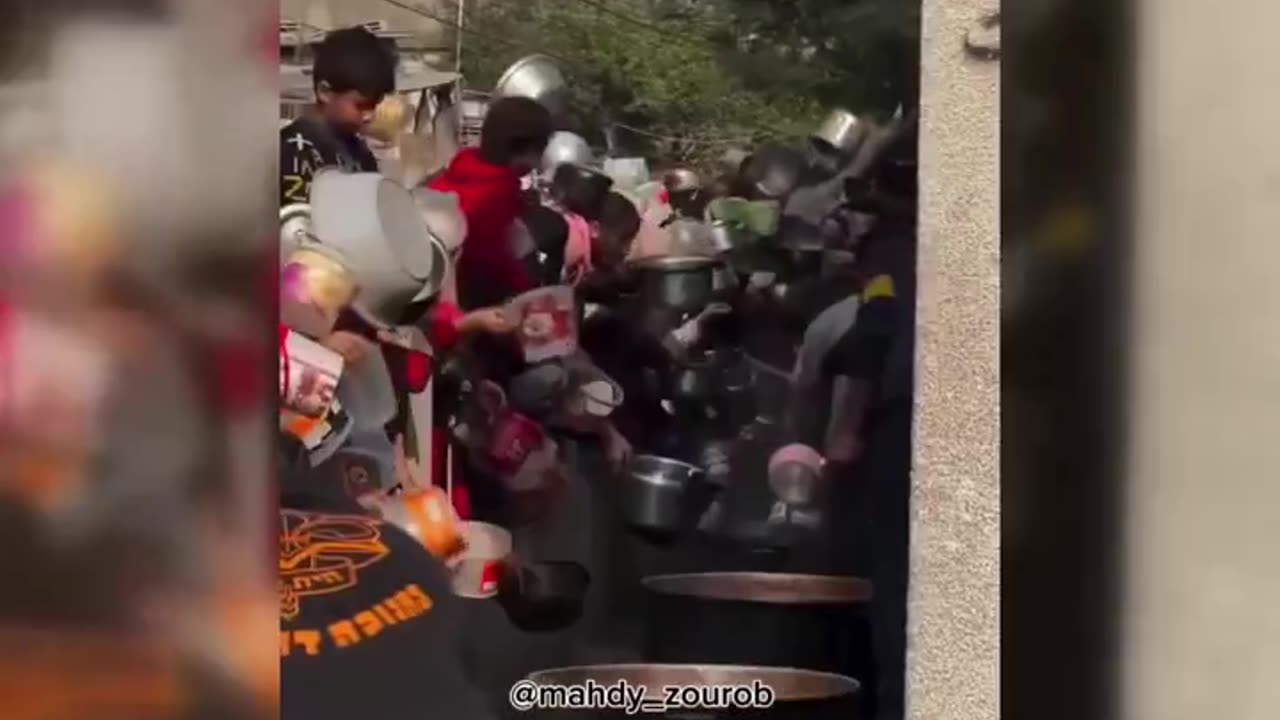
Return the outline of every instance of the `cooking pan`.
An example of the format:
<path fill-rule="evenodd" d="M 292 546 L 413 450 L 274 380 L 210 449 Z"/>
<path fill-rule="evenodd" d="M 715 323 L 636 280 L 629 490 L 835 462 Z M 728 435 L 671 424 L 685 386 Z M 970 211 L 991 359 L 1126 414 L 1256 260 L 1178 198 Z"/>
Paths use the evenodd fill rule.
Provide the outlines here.
<path fill-rule="evenodd" d="M 719 262 L 710 257 L 696 257 L 664 256 L 635 261 L 630 266 L 639 279 L 641 301 L 647 305 L 685 312 L 697 312 L 704 308 L 712 299 L 715 289 L 715 269 Z"/>
<path fill-rule="evenodd" d="M 648 593 L 645 659 L 661 663 L 705 662 L 741 665 L 791 667 L 843 674 L 873 682 L 875 670 L 871 653 L 869 628 L 864 611 L 872 592 L 868 581 L 853 577 L 754 572 L 715 572 L 645 577 L 642 583 Z"/>
<path fill-rule="evenodd" d="M 514 559 L 503 567 L 499 578 L 497 599 L 511 621 L 516 627 L 527 632 L 554 632 L 570 626 L 582 615 L 585 596 L 590 582 L 590 573 L 579 563 L 563 561 L 528 563 Z"/>
<path fill-rule="evenodd" d="M 702 664 L 616 664 L 569 667 L 538 671 L 528 676 L 528 681 L 540 686 L 584 686 L 590 683 L 605 687 L 629 686 L 644 689 L 644 697 L 651 701 L 664 701 L 667 687 L 705 688 L 704 694 L 716 687 L 745 688 L 717 704 L 733 705 L 735 701 L 771 706 L 753 709 L 725 707 L 717 710 L 669 710 L 661 716 L 667 717 L 716 719 L 721 718 L 840 718 L 846 720 L 851 717 L 849 702 L 859 691 L 860 683 L 852 677 L 790 668 Z M 583 714 L 579 711 L 568 711 L 569 716 L 576 718 L 599 718 L 625 716 L 625 712 Z M 535 712 L 535 717 L 561 717 L 551 712 Z M 647 707 L 640 712 L 654 713 L 656 708 Z"/>

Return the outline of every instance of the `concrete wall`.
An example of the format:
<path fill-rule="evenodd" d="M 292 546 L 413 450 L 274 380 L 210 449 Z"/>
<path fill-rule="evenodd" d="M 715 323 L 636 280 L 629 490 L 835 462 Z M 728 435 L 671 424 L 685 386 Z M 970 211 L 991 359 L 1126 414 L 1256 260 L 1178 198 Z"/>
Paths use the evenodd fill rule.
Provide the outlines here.
<path fill-rule="evenodd" d="M 916 388 L 912 506 L 911 586 L 908 612 L 907 715 L 911 720 L 994 720 L 999 717 L 999 543 L 1000 539 L 999 444 L 999 65 L 970 59 L 963 50 L 968 29 L 996 5 L 992 0 L 923 0 L 921 153 L 920 166 L 921 217 L 917 313 Z"/>
<path fill-rule="evenodd" d="M 1215 4 L 1145 0 L 1140 13 L 1138 219 L 1134 264 L 1133 400 L 1129 453 L 1121 715 L 1124 720 L 1272 720 L 1280 715 L 1280 574 L 1280 443 L 1277 439 L 1280 415 L 1280 153 L 1275 126 L 1280 107 L 1272 55 L 1280 5 L 1268 0 Z M 920 295 L 908 692 L 909 716 L 916 720 L 990 720 L 999 716 L 999 615 L 998 220 L 999 203 L 997 66 L 964 59 L 961 38 L 991 0 L 924 0 Z"/>
<path fill-rule="evenodd" d="M 424 47 L 453 48 L 454 36 L 453 28 L 413 12 L 396 7 L 381 0 L 279 0 L 282 18 L 330 29 L 381 20 L 392 30 L 418 33 Z M 422 6 L 427 12 L 449 19 L 452 23 L 456 16 L 455 3 L 451 0 L 406 0 L 405 4 Z"/>

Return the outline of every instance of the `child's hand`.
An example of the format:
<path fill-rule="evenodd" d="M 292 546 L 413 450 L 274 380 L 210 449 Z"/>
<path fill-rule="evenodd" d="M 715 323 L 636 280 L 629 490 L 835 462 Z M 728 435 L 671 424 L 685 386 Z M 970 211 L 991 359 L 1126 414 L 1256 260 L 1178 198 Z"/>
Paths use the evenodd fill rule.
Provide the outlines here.
<path fill-rule="evenodd" d="M 514 329 L 514 325 L 502 308 L 484 308 L 465 315 L 459 322 L 458 328 L 461 333 L 483 333 L 493 335 L 501 335 L 511 333 Z"/>

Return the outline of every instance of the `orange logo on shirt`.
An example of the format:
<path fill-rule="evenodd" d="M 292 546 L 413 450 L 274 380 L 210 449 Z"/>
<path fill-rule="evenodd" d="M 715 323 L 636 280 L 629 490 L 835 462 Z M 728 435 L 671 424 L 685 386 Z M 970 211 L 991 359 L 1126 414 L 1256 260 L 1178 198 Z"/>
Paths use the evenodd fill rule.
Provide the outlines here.
<path fill-rule="evenodd" d="M 301 599 L 307 596 L 329 594 L 352 588 L 358 583 L 358 571 L 386 558 L 391 551 L 382 540 L 379 526 L 374 520 L 357 516 L 321 515 L 285 510 L 281 513 L 279 580 L 282 619 L 292 620 L 299 614 Z"/>

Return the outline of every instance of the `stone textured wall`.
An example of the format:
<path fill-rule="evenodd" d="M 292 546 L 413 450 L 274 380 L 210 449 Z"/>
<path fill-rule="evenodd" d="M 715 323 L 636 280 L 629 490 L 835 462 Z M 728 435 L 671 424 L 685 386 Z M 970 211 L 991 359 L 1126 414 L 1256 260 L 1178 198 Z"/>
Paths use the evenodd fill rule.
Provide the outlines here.
<path fill-rule="evenodd" d="M 907 715 L 913 720 L 993 720 L 999 716 L 999 551 L 1000 529 L 999 456 L 999 63 L 971 59 L 963 49 L 967 31 L 997 6 L 992 0 L 923 0 L 921 153 L 920 170 L 921 214 L 918 293 L 911 564 L 907 672 Z"/>

